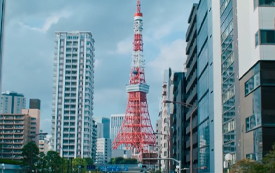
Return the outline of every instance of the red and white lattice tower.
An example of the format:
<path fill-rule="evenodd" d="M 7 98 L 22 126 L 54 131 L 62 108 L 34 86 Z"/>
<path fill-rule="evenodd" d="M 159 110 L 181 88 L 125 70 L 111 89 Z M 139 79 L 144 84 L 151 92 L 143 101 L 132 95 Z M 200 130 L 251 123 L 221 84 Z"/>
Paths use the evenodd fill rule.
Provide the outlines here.
<path fill-rule="evenodd" d="M 148 110 L 147 100 L 146 95 L 149 91 L 149 85 L 146 84 L 145 77 L 145 71 L 144 69 L 145 61 L 143 58 L 143 41 L 142 36 L 143 24 L 142 19 L 143 15 L 140 11 L 140 0 L 137 0 L 137 11 L 134 17 L 134 35 L 133 50 L 131 71 L 130 78 L 130 82 L 126 89 L 128 93 L 128 102 L 126 111 L 124 119 L 121 127 L 119 132 L 114 140 L 112 144 L 112 148 L 115 149 L 121 145 L 125 145 L 126 148 L 131 150 L 135 149 L 139 153 L 148 150 L 149 145 L 155 145 L 155 135 L 153 134 L 153 130 Z"/>

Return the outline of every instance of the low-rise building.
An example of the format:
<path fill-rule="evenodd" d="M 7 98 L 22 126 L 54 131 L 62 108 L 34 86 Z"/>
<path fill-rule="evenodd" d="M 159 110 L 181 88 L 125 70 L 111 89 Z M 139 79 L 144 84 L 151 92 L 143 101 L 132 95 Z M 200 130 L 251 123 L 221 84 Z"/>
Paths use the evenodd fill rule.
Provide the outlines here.
<path fill-rule="evenodd" d="M 111 139 L 105 138 L 97 138 L 97 142 L 96 163 L 98 164 L 102 164 L 109 163 L 111 158 Z"/>
<path fill-rule="evenodd" d="M 2 158 L 5 159 L 15 160 L 19 160 L 22 158 L 21 155 L 23 146 L 31 139 L 29 139 L 30 123 L 30 116 L 27 114 L 1 114 L 0 117 L 0 139 L 2 146 Z"/>

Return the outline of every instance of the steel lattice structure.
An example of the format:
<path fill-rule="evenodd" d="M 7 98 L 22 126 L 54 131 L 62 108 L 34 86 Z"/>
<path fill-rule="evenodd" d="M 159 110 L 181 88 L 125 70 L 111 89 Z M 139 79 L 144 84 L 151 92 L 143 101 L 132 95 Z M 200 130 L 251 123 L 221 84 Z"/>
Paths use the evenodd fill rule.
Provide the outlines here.
<path fill-rule="evenodd" d="M 143 58 L 143 41 L 142 36 L 143 24 L 142 19 L 143 15 L 140 10 L 140 0 L 137 0 L 137 11 L 134 17 L 134 36 L 133 49 L 132 62 L 129 85 L 127 85 L 126 89 L 128 93 L 128 102 L 126 111 L 124 119 L 122 125 L 118 134 L 112 144 L 112 148 L 115 149 L 120 145 L 124 145 L 128 149 L 136 149 L 137 152 L 143 152 L 143 150 L 148 150 L 149 145 L 155 145 L 155 135 L 153 134 L 153 130 L 148 110 L 147 99 L 146 95 L 149 91 L 149 85 L 146 84 L 145 77 L 145 72 L 144 68 L 145 62 Z"/>

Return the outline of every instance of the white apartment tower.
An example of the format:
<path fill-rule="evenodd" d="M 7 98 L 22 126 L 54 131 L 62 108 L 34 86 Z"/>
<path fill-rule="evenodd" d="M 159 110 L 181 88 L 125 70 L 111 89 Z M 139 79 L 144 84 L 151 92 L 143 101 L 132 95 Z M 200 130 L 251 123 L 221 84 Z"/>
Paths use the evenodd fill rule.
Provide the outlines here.
<path fill-rule="evenodd" d="M 53 106 L 52 122 L 53 150 L 59 152 L 61 157 L 70 158 L 74 158 L 78 157 L 85 158 L 91 157 L 92 149 L 92 141 L 93 125 L 92 121 L 93 111 L 93 101 L 94 79 L 94 40 L 91 32 L 81 32 L 78 31 L 74 32 L 56 32 L 55 46 L 54 69 Z"/>

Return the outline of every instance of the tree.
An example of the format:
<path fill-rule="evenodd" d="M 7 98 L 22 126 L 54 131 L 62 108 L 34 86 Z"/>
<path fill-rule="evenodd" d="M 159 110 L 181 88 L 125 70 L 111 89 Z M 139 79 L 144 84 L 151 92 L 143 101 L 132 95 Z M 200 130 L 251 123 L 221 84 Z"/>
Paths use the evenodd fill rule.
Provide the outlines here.
<path fill-rule="evenodd" d="M 46 157 L 45 155 L 45 159 L 46 161 L 48 166 L 51 173 L 61 173 L 63 168 L 62 163 L 63 165 L 63 159 L 58 155 L 60 154 L 54 151 L 48 151 Z"/>
<path fill-rule="evenodd" d="M 92 158 L 84 158 L 88 166 L 89 165 L 93 165 L 93 161 Z"/>
<path fill-rule="evenodd" d="M 36 144 L 32 141 L 28 143 L 22 148 L 22 163 L 21 165 L 22 171 L 27 172 L 31 172 L 35 169 L 35 165 L 34 164 L 39 160 L 38 153 L 39 155 L 39 150 Z"/>
<path fill-rule="evenodd" d="M 271 149 L 268 154 L 265 155 L 262 161 L 263 162 L 260 162 L 248 159 L 244 159 L 239 161 L 233 165 L 232 166 L 230 172 L 233 173 L 274 173 L 275 167 L 275 142 L 272 147 L 272 151 Z"/>
<path fill-rule="evenodd" d="M 86 168 L 85 170 L 86 166 L 87 168 L 87 163 L 85 159 L 79 158 L 74 158 L 72 162 L 72 164 L 74 172 L 78 172 L 77 171 L 79 167 L 80 166 L 84 166 L 84 169 L 81 169 L 80 172 L 83 173 L 81 172 L 85 173 Z"/>
<path fill-rule="evenodd" d="M 45 155 L 42 151 L 40 154 L 39 152 L 39 158 L 37 162 L 37 168 L 38 172 L 42 173 L 46 173 L 48 169 L 47 163 L 45 159 L 46 156 Z"/>

